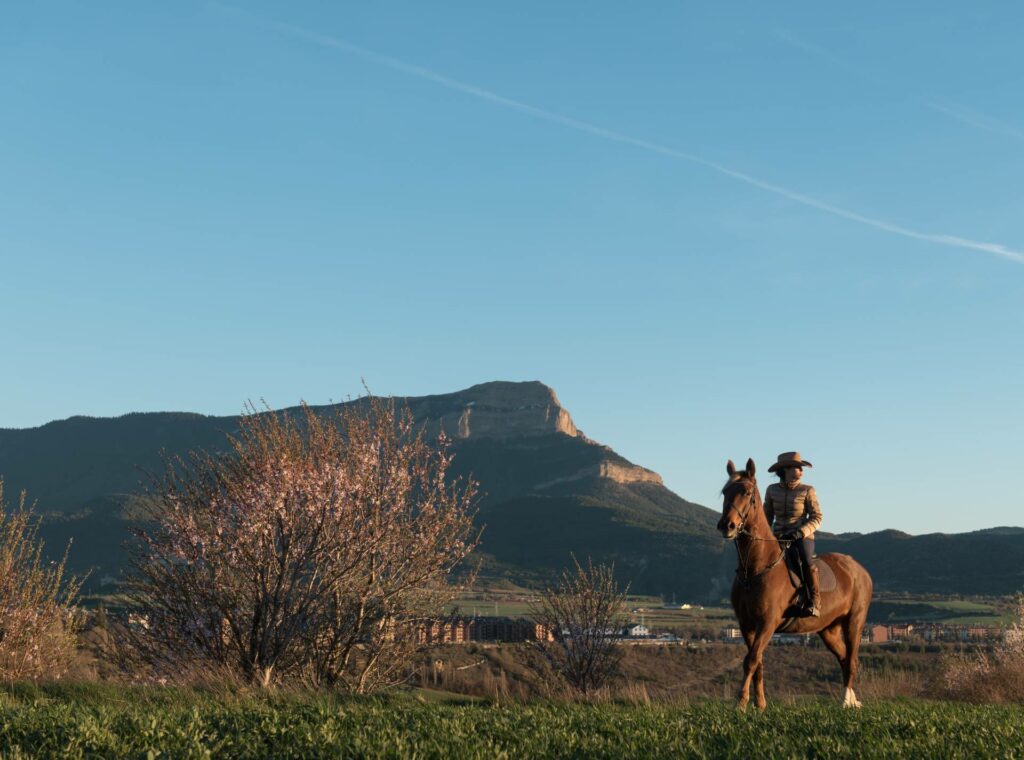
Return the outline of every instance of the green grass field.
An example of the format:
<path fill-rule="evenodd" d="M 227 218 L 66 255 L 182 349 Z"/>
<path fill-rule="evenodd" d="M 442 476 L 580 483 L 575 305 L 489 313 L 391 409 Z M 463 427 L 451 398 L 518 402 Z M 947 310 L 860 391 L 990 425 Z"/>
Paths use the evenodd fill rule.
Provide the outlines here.
<path fill-rule="evenodd" d="M 0 691 L 0 753 L 3 757 L 280 758 L 344 757 L 349 758 L 708 758 L 729 757 L 932 758 L 1021 757 L 1024 752 L 1024 707 L 972 706 L 947 703 L 897 702 L 870 704 L 860 711 L 842 711 L 836 704 L 817 701 L 771 705 L 767 714 L 738 713 L 728 702 L 673 706 L 610 704 L 511 704 L 423 701 L 410 694 L 360 699 L 295 694 L 266 697 L 215 696 L 180 690 L 92 685 L 43 688 L 16 686 Z"/>
<path fill-rule="evenodd" d="M 1014 610 L 1005 604 L 1001 605 L 991 602 L 923 599 L 912 597 L 887 596 L 872 600 L 869 617 L 872 622 L 887 623 L 926 622 L 942 623 L 954 625 L 971 625 L 1004 626 L 1015 621 Z"/>

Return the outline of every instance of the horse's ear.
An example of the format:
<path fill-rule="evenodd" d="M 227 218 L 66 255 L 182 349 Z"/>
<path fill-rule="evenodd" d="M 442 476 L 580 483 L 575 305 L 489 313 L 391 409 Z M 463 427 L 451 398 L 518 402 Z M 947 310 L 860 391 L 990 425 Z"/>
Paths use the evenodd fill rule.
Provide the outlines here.
<path fill-rule="evenodd" d="M 729 459 L 726 467 L 727 473 L 730 477 L 730 478 L 734 476 L 736 472 L 736 468 L 735 465 L 731 459 Z"/>
<path fill-rule="evenodd" d="M 756 470 L 755 464 L 752 458 L 748 458 L 746 465 L 746 472 L 749 477 L 753 478 L 755 474 Z"/>

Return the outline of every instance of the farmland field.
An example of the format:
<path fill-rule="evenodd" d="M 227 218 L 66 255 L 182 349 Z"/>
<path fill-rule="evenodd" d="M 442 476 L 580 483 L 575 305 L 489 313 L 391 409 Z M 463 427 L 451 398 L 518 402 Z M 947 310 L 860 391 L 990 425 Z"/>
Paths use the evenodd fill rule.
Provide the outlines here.
<path fill-rule="evenodd" d="M 1015 621 L 1013 610 L 1004 605 L 1002 607 L 990 602 L 955 600 L 927 600 L 911 597 L 884 596 L 873 600 L 870 608 L 869 617 L 872 622 L 887 623 L 918 623 L 927 622 L 966 625 L 1004 626 Z"/>
<path fill-rule="evenodd" d="M 626 602 L 629 620 L 638 622 L 642 620 L 650 627 L 659 631 L 671 631 L 678 634 L 688 634 L 696 630 L 718 631 L 721 627 L 734 624 L 735 618 L 731 607 L 718 606 L 683 609 L 681 604 L 667 606 L 659 597 L 639 596 L 628 596 Z M 464 615 L 487 615 L 516 617 L 529 615 L 531 601 L 537 598 L 536 592 L 518 590 L 513 592 L 507 591 L 471 593 L 457 599 L 449 607 L 448 612 L 456 611 Z"/>
<path fill-rule="evenodd" d="M 1005 626 L 1015 620 L 1014 613 L 1007 600 L 993 601 L 927 598 L 893 594 L 877 595 L 870 607 L 869 622 L 882 624 L 915 623 L 939 623 L 953 625 Z M 721 628 L 735 624 L 734 612 L 729 605 L 708 605 L 684 609 L 682 604 L 667 604 L 657 597 L 631 595 L 626 600 L 629 620 L 638 622 L 642 620 L 654 631 L 669 631 L 684 636 L 716 634 Z M 496 615 L 516 617 L 529 615 L 530 600 L 538 598 L 536 592 L 523 589 L 498 589 L 470 592 L 449 605 L 448 612 L 458 611 L 462 615 Z"/>
<path fill-rule="evenodd" d="M 527 703 L 498 705 L 486 702 L 431 700 L 409 693 L 363 699 L 283 693 L 273 697 L 213 695 L 181 690 L 91 685 L 50 687 L 16 686 L 0 690 L 0 753 L 5 757 L 275 757 L 279 758 L 334 757 L 398 758 L 633 757 L 912 757 L 917 758 L 1020 757 L 1024 751 L 1024 708 L 907 701 L 873 703 L 858 711 L 842 711 L 836 704 L 817 700 L 772 704 L 767 714 L 737 713 L 728 702 L 664 705 Z"/>

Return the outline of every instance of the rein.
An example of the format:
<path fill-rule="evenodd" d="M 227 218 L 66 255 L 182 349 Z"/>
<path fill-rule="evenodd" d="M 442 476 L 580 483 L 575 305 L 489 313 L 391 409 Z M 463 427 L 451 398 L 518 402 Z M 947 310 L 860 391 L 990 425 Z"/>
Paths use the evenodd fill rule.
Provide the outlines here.
<path fill-rule="evenodd" d="M 747 564 L 744 560 L 738 541 L 736 543 L 737 556 L 739 565 L 735 570 L 745 588 L 749 588 L 753 581 L 771 570 L 781 562 L 784 557 L 786 550 L 791 542 L 775 538 L 762 538 L 754 535 L 746 530 L 747 517 L 756 505 L 756 496 L 752 493 L 746 509 L 740 514 L 741 522 L 736 535 L 744 535 L 753 541 L 777 541 L 780 546 L 780 555 L 768 565 L 755 573 L 750 574 L 747 568 Z"/>

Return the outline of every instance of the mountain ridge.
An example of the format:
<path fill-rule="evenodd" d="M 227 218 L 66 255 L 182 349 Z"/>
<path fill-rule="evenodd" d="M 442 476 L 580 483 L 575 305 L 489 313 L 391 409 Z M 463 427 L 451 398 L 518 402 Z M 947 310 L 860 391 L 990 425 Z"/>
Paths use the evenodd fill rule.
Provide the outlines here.
<path fill-rule="evenodd" d="M 399 397 L 429 436 L 443 433 L 452 441 L 454 475 L 475 477 L 482 484 L 478 519 L 485 528 L 481 552 L 485 574 L 526 584 L 548 581 L 575 555 L 615 563 L 620 579 L 631 583 L 633 590 L 713 602 L 726 595 L 735 563 L 735 552 L 715 530 L 719 512 L 689 501 L 666 488 L 660 476 L 584 435 L 551 388 L 538 381 L 493 381 L 446 394 Z M 217 416 L 186 412 L 134 412 L 116 417 L 75 416 L 26 429 L 0 428 L 0 474 L 5 475 L 8 496 L 25 488 L 46 518 L 42 532 L 49 546 L 62 548 L 74 537 L 71 560 L 74 570 L 94 569 L 93 588 L 112 586 L 124 564 L 123 542 L 129 535 L 147 473 L 162 470 L 161 449 L 172 455 L 224 447 L 224 435 L 237 429 L 238 416 Z M 877 589 L 917 592 L 1010 593 L 1024 586 L 1024 528 L 1001 527 L 960 534 L 911 535 L 888 529 L 867 533 L 819 534 L 819 551 L 845 551 L 857 557 L 874 574 Z M 311 407 L 325 414 L 340 404 Z M 366 403 L 357 398 L 344 404 Z"/>

